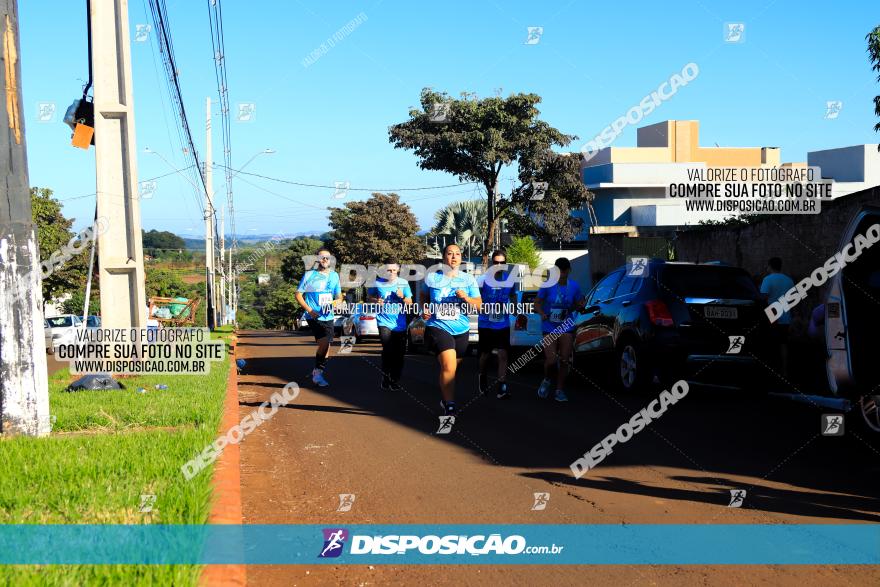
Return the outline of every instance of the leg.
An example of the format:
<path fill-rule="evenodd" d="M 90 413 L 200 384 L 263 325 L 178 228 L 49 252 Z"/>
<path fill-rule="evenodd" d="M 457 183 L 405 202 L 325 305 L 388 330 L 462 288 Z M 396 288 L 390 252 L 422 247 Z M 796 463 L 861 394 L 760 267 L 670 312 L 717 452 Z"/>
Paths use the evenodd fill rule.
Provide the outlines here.
<path fill-rule="evenodd" d="M 395 383 L 400 380 L 405 359 L 406 339 L 406 331 L 390 331 L 390 345 L 391 349 L 390 358 L 390 372 L 391 378 Z"/>
<path fill-rule="evenodd" d="M 544 363 L 544 378 L 548 380 L 553 380 L 553 375 L 556 369 L 557 355 L 557 347 L 559 338 L 554 340 L 547 342 L 544 351 L 545 358 Z M 545 341 L 548 340 L 545 334 Z"/>
<path fill-rule="evenodd" d="M 506 349 L 498 349 L 498 378 L 499 382 L 506 382 L 506 375 L 508 364 L 508 354 Z"/>
<path fill-rule="evenodd" d="M 442 399 L 446 401 L 454 401 L 455 385 L 455 377 L 458 361 L 456 354 L 456 350 L 453 348 L 438 353 L 438 361 L 440 368 L 439 379 L 439 383 Z"/>
<path fill-rule="evenodd" d="M 385 380 L 389 379 L 391 374 L 393 345 L 392 338 L 393 332 L 388 328 L 383 326 L 379 327 L 379 331 L 382 348 L 381 357 L 381 371 Z"/>
<path fill-rule="evenodd" d="M 557 343 L 559 362 L 559 367 L 557 372 L 556 389 L 560 390 L 564 389 L 564 384 L 570 368 L 573 342 L 573 335 L 569 333 L 560 336 Z"/>

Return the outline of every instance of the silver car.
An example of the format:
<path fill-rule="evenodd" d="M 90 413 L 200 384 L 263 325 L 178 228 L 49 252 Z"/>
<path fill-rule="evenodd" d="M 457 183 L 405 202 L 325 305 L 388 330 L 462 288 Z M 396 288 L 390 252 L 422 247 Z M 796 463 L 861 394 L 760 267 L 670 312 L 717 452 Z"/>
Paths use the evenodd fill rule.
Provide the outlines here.
<path fill-rule="evenodd" d="M 44 320 L 44 334 L 46 351 L 50 354 L 54 354 L 56 347 L 65 344 L 71 344 L 76 342 L 76 329 L 81 328 L 83 324 L 81 315 L 66 314 L 52 317 L 49 317 Z M 91 329 L 100 328 L 101 324 L 100 316 L 87 316 L 86 328 Z"/>
<path fill-rule="evenodd" d="M 363 304 L 358 304 L 351 315 L 344 318 L 342 325 L 342 334 L 346 336 L 355 336 L 357 344 L 365 337 L 379 337 L 379 332 L 376 312 L 365 311 Z"/>

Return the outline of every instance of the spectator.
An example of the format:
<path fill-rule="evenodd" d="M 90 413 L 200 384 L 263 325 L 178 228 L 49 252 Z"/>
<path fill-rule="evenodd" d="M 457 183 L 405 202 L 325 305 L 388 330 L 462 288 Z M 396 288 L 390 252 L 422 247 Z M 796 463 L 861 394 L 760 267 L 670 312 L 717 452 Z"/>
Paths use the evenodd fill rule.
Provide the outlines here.
<path fill-rule="evenodd" d="M 760 287 L 760 292 L 766 296 L 768 303 L 776 302 L 789 290 L 794 286 L 793 280 L 787 275 L 782 272 L 782 260 L 778 257 L 771 257 L 767 263 L 768 274 L 763 280 Z M 787 377 L 788 361 L 788 339 L 791 320 L 790 313 L 786 309 L 776 321 L 771 324 L 771 344 L 778 349 L 778 364 L 782 377 Z"/>

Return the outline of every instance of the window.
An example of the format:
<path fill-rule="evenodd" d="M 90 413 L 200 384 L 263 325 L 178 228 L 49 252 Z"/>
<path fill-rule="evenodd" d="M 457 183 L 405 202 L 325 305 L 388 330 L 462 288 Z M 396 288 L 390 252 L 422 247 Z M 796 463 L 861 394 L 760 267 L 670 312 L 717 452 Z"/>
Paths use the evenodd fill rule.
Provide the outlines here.
<path fill-rule="evenodd" d="M 644 279 L 644 277 L 638 276 L 629 276 L 629 275 L 620 281 L 613 295 L 614 297 L 618 297 L 628 295 L 637 292 L 641 283 Z"/>
<path fill-rule="evenodd" d="M 623 271 L 617 271 L 605 277 L 597 284 L 590 297 L 589 304 L 591 305 L 611 298 L 618 283 L 621 279 L 624 273 Z"/>

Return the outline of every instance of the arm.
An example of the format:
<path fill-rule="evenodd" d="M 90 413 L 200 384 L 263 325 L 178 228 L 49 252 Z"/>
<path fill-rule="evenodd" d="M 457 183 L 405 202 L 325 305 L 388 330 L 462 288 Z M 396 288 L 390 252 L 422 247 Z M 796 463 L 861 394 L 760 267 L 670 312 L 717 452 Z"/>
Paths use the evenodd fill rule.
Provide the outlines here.
<path fill-rule="evenodd" d="M 295 299 L 299 304 L 312 318 L 316 318 L 318 313 L 314 310 L 306 303 L 302 294 L 299 290 L 295 294 Z"/>

